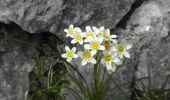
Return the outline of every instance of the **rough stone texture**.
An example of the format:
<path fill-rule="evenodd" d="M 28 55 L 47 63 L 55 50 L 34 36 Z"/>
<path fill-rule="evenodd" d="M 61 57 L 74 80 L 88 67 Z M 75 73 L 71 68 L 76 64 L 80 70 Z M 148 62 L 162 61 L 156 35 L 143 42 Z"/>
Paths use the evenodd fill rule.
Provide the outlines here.
<path fill-rule="evenodd" d="M 94 25 L 103 25 L 110 28 L 114 27 L 119 20 L 125 15 L 130 8 L 131 4 L 136 0 L 85 0 L 87 1 L 81 0 L 31 0 L 1 0 L 0 3 L 0 21 L 2 21 L 7 22 L 8 20 L 16 23 L 20 26 L 25 30 L 32 33 L 44 31 L 53 32 L 51 33 L 59 34 L 58 32 L 64 28 L 72 23 L 78 25 L 83 26 L 87 24 Z"/>
<path fill-rule="evenodd" d="M 28 80 L 28 74 L 32 66 L 30 60 L 32 56 L 40 53 L 32 48 L 7 41 L 4 36 L 8 35 L 14 37 L 19 37 L 20 39 L 27 40 L 38 43 L 38 44 L 53 41 L 56 37 L 54 35 L 52 40 L 46 38 L 49 35 L 41 35 L 36 33 L 46 31 L 57 35 L 60 39 L 64 39 L 63 29 L 67 27 L 71 23 L 77 26 L 83 27 L 87 25 L 93 25 L 100 26 L 102 25 L 109 28 L 114 28 L 115 26 L 129 10 L 132 4 L 136 0 L 0 0 L 0 21 L 5 23 L 9 23 L 9 21 L 16 23 L 15 25 L 10 23 L 9 25 L 14 28 L 4 28 L 6 24 L 0 24 L 0 32 L 4 33 L 6 34 L 0 34 L 0 89 L 0 100 L 17 100 L 23 96 L 29 85 Z M 151 0 L 149 1 L 145 1 L 140 7 L 136 9 L 128 21 L 126 29 L 116 29 L 120 39 L 124 39 L 133 44 L 133 48 L 131 58 L 124 61 L 124 64 L 118 69 L 113 78 L 117 84 L 125 83 L 125 82 L 133 80 L 132 79 L 134 75 L 137 79 L 148 76 L 148 67 L 150 67 L 151 75 L 151 80 L 153 88 L 158 88 L 162 82 L 166 79 L 166 76 L 170 74 L 170 30 L 170 0 Z M 128 85 L 123 87 L 122 86 L 123 91 L 129 91 L 130 86 Z M 112 93 L 111 96 L 113 96 L 123 94 L 117 90 L 116 90 L 114 95 Z M 17 24 L 23 28 L 26 32 L 21 29 L 16 28 Z M 137 61 L 139 61 L 136 68 L 134 68 Z M 144 84 L 148 85 L 147 80 Z M 128 96 L 131 92 L 128 92 Z M 29 34 L 34 33 L 36 34 Z"/>
<path fill-rule="evenodd" d="M 1 8 L 0 12 L 1 12 L 0 16 L 0 20 L 3 21 L 12 21 L 16 23 L 22 27 L 23 29 L 28 31 L 32 33 L 35 32 L 40 31 L 38 32 L 43 31 L 56 32 L 56 28 L 60 25 L 59 20 L 61 19 L 62 15 L 62 10 L 64 6 L 61 4 L 63 4 L 63 0 L 26 0 L 1 0 L 0 3 L 0 8 Z"/>
<path fill-rule="evenodd" d="M 135 75 L 137 79 L 144 77 L 146 77 L 149 75 L 148 70 L 148 66 L 150 69 L 151 81 L 153 88 L 154 88 L 158 89 L 163 83 L 166 79 L 167 76 L 170 75 L 170 67 L 169 69 L 170 61 L 170 48 L 169 37 L 170 19 L 169 21 L 170 13 L 169 15 L 170 9 L 170 5 L 169 7 L 170 2 L 169 0 L 159 1 L 160 0 L 157 0 L 153 1 L 145 2 L 141 7 L 137 9 L 128 22 L 127 28 L 126 30 L 130 31 L 131 35 L 129 34 L 126 36 L 130 36 L 131 40 L 138 49 L 134 51 L 138 53 L 139 57 L 138 56 L 139 63 L 137 66 L 137 70 L 135 71 Z M 149 86 L 148 81 L 148 79 L 147 79 L 143 82 L 147 85 L 145 86 Z M 168 80 L 167 88 L 169 88 L 169 85 L 170 81 Z M 132 60 L 135 61 L 135 60 L 136 59 Z"/>
<path fill-rule="evenodd" d="M 33 57 L 34 53 L 37 53 L 33 49 L 28 46 L 18 44 L 8 40 L 2 35 L 13 34 L 18 34 L 17 31 L 11 30 L 13 29 L 8 27 L 8 29 L 12 32 L 8 33 L 6 29 L 4 30 L 2 24 L 0 26 L 0 65 L 0 99 L 3 100 L 24 100 L 25 95 L 26 91 L 28 91 L 29 84 L 28 74 L 32 69 L 33 66 L 31 62 L 31 57 Z M 23 38 L 26 38 L 24 37 L 20 36 Z M 24 32 L 19 31 L 22 33 Z"/>
<path fill-rule="evenodd" d="M 170 12 L 169 0 L 165 0 L 161 1 L 157 0 L 152 0 L 144 2 L 139 8 L 137 8 L 128 21 L 126 28 L 127 29 L 117 29 L 116 32 L 117 33 L 120 40 L 124 39 L 128 42 L 133 44 L 133 46 L 131 54 L 131 58 L 124 61 L 124 64 L 118 69 L 113 77 L 113 78 L 117 84 L 120 84 L 125 83 L 133 79 L 138 80 L 145 77 L 148 77 L 149 73 L 148 72 L 148 68 L 150 68 L 151 82 L 151 86 L 155 89 L 159 89 L 164 82 L 170 74 L 170 67 L 169 69 L 170 61 L 170 30 L 170 16 L 169 12 Z M 132 81 L 132 84 L 128 84 L 120 88 L 128 95 L 130 87 L 133 88 L 134 83 Z M 118 90 L 113 94 L 110 95 L 113 97 L 120 96 L 120 95 L 124 96 L 124 94 Z M 144 84 L 145 84 L 147 88 L 149 86 L 149 82 L 148 78 L 142 80 Z M 166 89 L 170 89 L 170 80 L 168 80 L 166 85 Z M 141 81 L 138 81 L 136 85 L 141 86 Z"/>
<path fill-rule="evenodd" d="M 28 91 L 29 87 L 29 74 L 32 70 L 33 66 L 32 58 L 40 55 L 41 51 L 40 49 L 36 47 L 37 45 L 41 47 L 45 46 L 46 47 L 55 47 L 56 44 L 59 39 L 54 35 L 50 33 L 39 33 L 31 35 L 30 33 L 26 32 L 20 28 L 20 27 L 13 23 L 7 24 L 0 23 L 0 83 L 0 100 L 24 100 Z M 29 43 L 30 44 L 25 44 L 25 43 Z M 22 40 L 20 41 L 17 40 Z"/>
<path fill-rule="evenodd" d="M 17 44 L 13 42 L 7 41 L 6 36 L 15 37 L 24 40 L 29 40 L 29 42 L 35 42 L 40 43 L 43 41 L 49 42 L 46 36 L 48 35 L 43 36 L 38 34 L 37 36 L 29 33 L 50 32 L 59 36 L 62 40 L 64 37 L 63 33 L 63 29 L 69 26 L 69 24 L 73 24 L 82 27 L 89 24 L 90 25 L 105 26 L 109 28 L 113 28 L 119 21 L 128 11 L 135 0 L 76 0 L 0 0 L 0 21 L 9 25 L 5 26 L 5 24 L 1 24 L 1 29 L 0 29 L 2 37 L 0 39 L 0 63 L 1 61 L 0 70 L 0 81 L 1 79 L 0 88 L 0 100 L 16 100 L 23 99 L 24 94 L 28 88 L 29 84 L 28 79 L 28 74 L 32 67 L 31 60 L 30 62 L 32 56 L 38 55 L 39 52 L 30 47 L 23 45 Z M 18 24 L 22 29 L 15 28 Z M 10 22 L 14 22 L 15 24 L 11 24 Z M 22 31 L 23 28 L 27 32 Z M 51 40 L 50 43 L 54 43 Z"/>

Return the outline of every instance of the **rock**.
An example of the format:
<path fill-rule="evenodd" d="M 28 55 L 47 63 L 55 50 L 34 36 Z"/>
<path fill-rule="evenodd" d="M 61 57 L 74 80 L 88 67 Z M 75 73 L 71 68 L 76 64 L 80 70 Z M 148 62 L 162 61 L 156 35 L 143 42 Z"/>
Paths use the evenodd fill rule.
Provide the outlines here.
<path fill-rule="evenodd" d="M 36 0 L 38 1 L 32 0 L 26 0 L 28 1 L 22 0 L 12 0 L 4 1 L 6 0 L 2 0 L 0 1 L 0 5 L 1 11 L 0 9 L 1 14 L 0 15 L 0 20 L 3 21 L 12 21 L 16 23 L 22 27 L 23 29 L 32 33 L 35 32 L 45 31 L 49 31 L 56 32 L 56 28 L 54 29 L 52 28 L 60 26 L 59 25 L 59 20 L 61 19 L 63 6 L 63 1 L 61 0 Z"/>
<path fill-rule="evenodd" d="M 8 41 L 4 36 L 9 35 L 7 36 L 18 38 L 23 40 L 27 40 L 30 42 L 35 42 L 39 45 L 41 43 L 45 43 L 53 45 L 56 42 L 51 42 L 50 37 L 48 39 L 47 35 L 36 34 L 42 32 L 47 32 L 55 34 L 61 39 L 65 39 L 65 34 L 63 34 L 63 29 L 68 27 L 71 23 L 77 26 L 83 27 L 87 25 L 95 25 L 100 26 L 102 25 L 109 28 L 113 28 L 119 21 L 129 10 L 131 6 L 135 0 L 89 0 L 85 1 L 81 0 L 24 0 L 0 0 L 0 21 L 7 24 L 1 24 L 0 30 L 2 37 L 0 40 L 0 63 L 1 61 L 0 70 L 0 81 L 1 79 L 0 88 L 0 100 L 16 100 L 23 99 L 25 93 L 28 89 L 29 83 L 28 77 L 29 73 L 32 69 L 33 66 L 31 62 L 31 58 L 39 54 L 40 52 L 33 48 L 28 46 L 23 45 Z M 52 41 L 57 38 L 55 36 L 51 36 L 54 37 Z M 15 25 L 10 23 L 12 22 L 18 24 Z M 17 25 L 18 25 L 22 28 L 23 29 L 19 29 Z"/>
<path fill-rule="evenodd" d="M 5 35 L 4 32 L 8 31 L 5 29 L 4 31 L 4 25 L 3 28 L 1 23 L 0 34 L 0 73 L 0 99 L 3 100 L 24 100 L 26 94 L 28 90 L 29 84 L 29 76 L 28 78 L 29 73 L 32 69 L 33 66 L 31 60 L 35 52 L 36 51 L 28 46 L 18 44 L 12 41 L 8 42 L 10 41 L 8 39 L 1 35 Z M 16 34 L 17 32 L 8 27 L 9 28 L 11 33 Z M 21 33 L 23 33 L 22 31 Z"/>
<path fill-rule="evenodd" d="M 127 31 L 130 31 L 130 34 L 126 35 L 127 36 L 131 38 L 133 40 L 129 40 L 138 48 L 134 50 L 134 54 L 136 52 L 139 56 L 137 59 L 139 60 L 139 64 L 137 66 L 135 73 L 136 78 L 139 79 L 143 77 L 148 77 L 149 74 L 150 74 L 151 77 L 151 86 L 155 89 L 159 89 L 163 83 L 170 74 L 170 68 L 169 70 L 170 60 L 170 49 L 169 44 L 170 46 L 169 37 L 170 21 L 169 19 L 170 15 L 169 13 L 170 9 L 169 4 L 170 4 L 169 0 L 159 1 L 160 0 L 157 0 L 153 1 L 145 2 L 141 7 L 137 9 L 128 22 L 128 24 L 126 28 Z M 146 86 L 149 86 L 148 79 L 146 79 L 142 81 L 144 82 Z M 169 85 L 168 85 L 170 81 L 168 79 L 167 87 L 165 88 L 169 88 Z M 134 62 L 136 58 L 129 63 L 134 63 Z M 149 72 L 148 74 L 148 68 L 150 69 L 150 73 Z M 138 85 L 141 83 L 140 81 Z"/>
<path fill-rule="evenodd" d="M 0 21 L 6 22 L 9 21 L 15 22 L 25 30 L 32 33 L 40 32 L 44 31 L 51 32 L 55 34 L 59 35 L 59 32 L 63 31 L 64 28 L 68 27 L 68 25 L 73 24 L 80 26 L 83 26 L 88 24 L 91 25 L 97 25 L 101 26 L 102 25 L 107 27 L 110 28 L 114 27 L 118 22 L 128 11 L 135 0 L 88 0 L 86 1 L 80 0 L 31 0 L 2 0 L 0 2 Z"/>
<path fill-rule="evenodd" d="M 170 60 L 170 34 L 170 30 L 169 32 L 170 26 L 170 18 L 169 20 L 170 14 L 169 15 L 170 9 L 169 4 L 169 0 L 165 0 L 161 2 L 158 0 L 157 1 L 153 0 L 154 1 L 147 1 L 142 4 L 139 8 L 137 8 L 130 18 L 127 23 L 126 29 L 116 29 L 116 33 L 118 33 L 118 36 L 120 40 L 125 40 L 129 43 L 133 44 L 133 47 L 131 51 L 131 58 L 125 60 L 122 66 L 120 66 L 113 77 L 114 81 L 119 85 L 123 84 L 124 83 L 130 82 L 130 84 L 124 85 L 119 88 L 123 90 L 121 92 L 118 88 L 115 93 L 111 94 L 111 97 L 124 96 L 124 92 L 126 97 L 127 96 L 131 96 L 129 97 L 133 98 L 134 94 L 135 96 L 137 91 L 133 92 L 135 90 L 133 90 L 136 86 L 141 86 L 142 81 L 144 83 L 146 87 L 149 87 L 149 79 L 147 78 L 150 73 L 151 78 L 151 85 L 153 89 L 160 89 L 161 86 L 170 74 L 170 68 L 169 70 Z M 166 89 L 170 89 L 170 80 L 167 80 Z M 148 72 L 148 68 L 150 68 L 150 72 L 149 74 Z M 135 80 L 136 82 L 133 81 Z"/>
<path fill-rule="evenodd" d="M 33 61 L 32 63 L 33 58 L 43 54 L 41 54 L 42 50 L 37 47 L 36 46 L 44 47 L 42 46 L 48 47 L 55 48 L 58 41 L 58 43 L 60 43 L 59 38 L 54 35 L 50 33 L 31 34 L 21 29 L 20 27 L 13 23 L 6 24 L 0 23 L 0 71 L 0 99 L 3 100 L 27 100 L 23 98 L 25 98 L 30 86 L 29 75 L 33 68 Z"/>
<path fill-rule="evenodd" d="M 87 25 L 104 26 L 108 28 L 114 28 L 124 15 L 129 13 L 128 11 L 135 0 L 89 0 L 85 1 L 81 0 L 15 0 L 0 0 L 0 21 L 7 24 L 0 24 L 0 32 L 4 34 L 0 34 L 0 63 L 1 61 L 0 70 L 0 99 L 5 100 L 15 100 L 22 99 L 28 89 L 29 84 L 28 75 L 32 68 L 31 58 L 34 56 L 39 55 L 40 51 L 34 48 L 8 41 L 4 36 L 9 35 L 7 36 L 15 37 L 20 39 L 27 40 L 30 42 L 34 42 L 38 45 L 46 44 L 54 47 L 56 42 L 52 42 L 58 37 L 66 41 L 65 36 L 63 29 L 68 27 L 71 23 L 82 28 L 83 28 Z M 150 69 L 151 80 L 153 88 L 158 88 L 162 84 L 162 80 L 166 80 L 166 76 L 170 74 L 170 68 L 169 70 L 170 60 L 169 62 L 170 56 L 170 31 L 170 0 L 151 0 L 149 1 L 145 1 L 140 7 L 135 10 L 127 24 L 126 29 L 116 29 L 117 32 L 120 38 L 118 39 L 123 39 L 133 44 L 133 48 L 131 54 L 131 58 L 124 61 L 124 64 L 118 69 L 113 78 L 117 84 L 129 82 L 134 78 L 139 79 L 148 76 L 148 66 Z M 130 83 L 128 85 L 121 87 L 124 92 L 128 92 L 128 96 L 131 94 L 130 89 Z M 110 98 L 117 96 L 121 96 L 122 92 L 117 92 L 120 90 L 116 90 L 114 94 L 110 94 Z M 49 32 L 45 34 L 37 34 L 41 32 Z M 10 23 L 12 22 L 16 23 L 15 25 Z M 17 24 L 22 28 L 18 28 Z M 147 80 L 145 83 L 148 86 Z"/>

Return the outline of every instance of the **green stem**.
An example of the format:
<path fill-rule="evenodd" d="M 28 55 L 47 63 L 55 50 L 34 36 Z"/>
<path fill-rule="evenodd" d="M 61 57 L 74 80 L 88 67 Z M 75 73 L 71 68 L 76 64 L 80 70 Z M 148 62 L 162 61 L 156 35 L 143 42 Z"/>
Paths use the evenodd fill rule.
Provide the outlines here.
<path fill-rule="evenodd" d="M 101 53 L 102 52 L 98 51 L 96 57 L 97 62 L 94 66 L 94 75 L 95 89 L 95 98 L 96 100 L 100 100 L 101 99 L 100 96 L 100 65 L 101 57 Z"/>
<path fill-rule="evenodd" d="M 51 80 L 52 76 L 51 78 L 51 71 L 52 67 L 51 65 L 48 73 L 48 90 L 50 88 L 50 84 L 52 79 Z"/>

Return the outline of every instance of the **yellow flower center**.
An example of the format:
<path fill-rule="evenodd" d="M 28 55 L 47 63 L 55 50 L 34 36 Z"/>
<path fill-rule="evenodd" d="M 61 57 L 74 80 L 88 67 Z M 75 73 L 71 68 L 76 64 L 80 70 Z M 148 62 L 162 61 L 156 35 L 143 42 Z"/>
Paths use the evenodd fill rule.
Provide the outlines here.
<path fill-rule="evenodd" d="M 100 46 L 101 45 L 97 42 L 93 42 L 91 45 L 91 47 L 93 50 L 97 50 Z"/>
<path fill-rule="evenodd" d="M 94 38 L 95 36 L 95 34 L 91 32 L 90 32 L 86 34 L 86 37 L 89 37 Z"/>
<path fill-rule="evenodd" d="M 86 52 L 82 55 L 84 55 L 84 58 L 89 59 L 91 58 L 91 56 L 90 52 Z"/>
<path fill-rule="evenodd" d="M 75 33 L 75 30 L 73 29 L 69 29 L 68 32 L 69 35 L 71 35 Z"/>
<path fill-rule="evenodd" d="M 124 49 L 126 49 L 122 46 L 121 45 L 118 49 L 118 52 L 122 52 L 120 53 L 124 52 Z"/>
<path fill-rule="evenodd" d="M 72 57 L 74 56 L 74 52 L 72 51 L 68 51 L 67 53 L 67 57 L 73 58 Z"/>
<path fill-rule="evenodd" d="M 82 36 L 80 35 L 76 35 L 75 39 L 78 41 L 81 41 L 82 40 Z"/>
<path fill-rule="evenodd" d="M 104 59 L 105 59 L 106 62 L 112 61 L 112 56 L 110 55 L 106 55 Z"/>

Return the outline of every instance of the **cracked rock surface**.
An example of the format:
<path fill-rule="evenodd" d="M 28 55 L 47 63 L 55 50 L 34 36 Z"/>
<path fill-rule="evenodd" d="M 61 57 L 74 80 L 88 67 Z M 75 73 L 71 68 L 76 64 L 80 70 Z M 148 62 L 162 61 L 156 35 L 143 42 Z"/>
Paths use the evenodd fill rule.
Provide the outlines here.
<path fill-rule="evenodd" d="M 102 25 L 110 28 L 114 27 L 119 20 L 125 15 L 130 8 L 132 4 L 135 0 L 84 0 L 35 0 L 1 0 L 0 3 L 0 21 L 6 22 L 10 21 L 14 22 L 20 26 L 25 30 L 32 33 L 44 31 L 52 32 L 53 33 L 59 35 L 58 31 L 63 30 L 64 26 L 65 27 L 72 23 L 81 26 L 83 26 L 88 24 L 93 25 Z"/>
<path fill-rule="evenodd" d="M 30 61 L 32 57 L 39 54 L 39 52 L 30 47 L 19 45 L 13 42 L 10 42 L 4 37 L 7 36 L 19 38 L 25 40 L 29 40 L 29 42 L 38 42 L 38 43 L 42 42 L 46 38 L 41 38 L 41 35 L 34 36 L 33 33 L 35 34 L 41 32 L 50 32 L 57 35 L 60 39 L 64 39 L 63 30 L 65 28 L 70 24 L 74 24 L 78 26 L 83 27 L 87 25 L 96 25 L 101 26 L 101 25 L 105 26 L 109 28 L 113 28 L 119 21 L 129 10 L 132 4 L 136 0 L 85 0 L 87 1 L 81 0 L 0 0 L 0 22 L 6 24 L 1 24 L 0 32 L 1 36 L 0 41 L 0 62 L 1 60 L 0 69 L 0 75 L 1 73 L 0 81 L 1 79 L 0 88 L 0 100 L 16 100 L 23 99 L 25 93 L 28 88 L 29 84 L 28 79 L 28 74 L 32 68 L 31 61 Z M 16 28 L 17 25 L 23 29 Z M 11 25 L 11 22 L 16 23 Z M 27 34 L 24 32 L 27 31 Z"/>
<path fill-rule="evenodd" d="M 131 18 L 129 22 L 130 28 L 131 26 L 131 31 L 139 37 L 139 41 L 135 42 L 136 46 L 140 49 L 139 52 L 140 52 L 139 57 L 139 64 L 137 67 L 137 73 L 136 77 L 139 78 L 143 77 L 147 77 L 149 73 L 148 72 L 148 67 L 150 68 L 151 82 L 153 87 L 156 88 L 160 88 L 160 87 L 166 79 L 166 78 L 170 73 L 170 67 L 169 69 L 170 61 L 170 46 L 169 39 L 170 19 L 169 21 L 170 13 L 169 15 L 170 8 L 168 5 L 170 4 L 169 0 L 160 2 L 159 0 L 155 1 L 152 1 L 144 3 L 140 8 L 136 10 L 136 11 Z"/>
<path fill-rule="evenodd" d="M 129 81 L 131 81 L 134 76 L 137 79 L 148 76 L 148 66 L 150 69 L 151 80 L 153 88 L 158 88 L 162 81 L 166 79 L 166 76 L 170 74 L 170 16 L 170 0 L 143 0 L 144 2 L 138 7 L 131 7 L 135 0 L 0 0 L 0 67 L 0 100 L 19 100 L 24 98 L 25 93 L 28 89 L 29 86 L 28 75 L 32 68 L 31 58 L 36 55 L 39 55 L 39 51 L 29 46 L 22 45 L 12 42 L 8 41 L 5 37 L 7 36 L 14 37 L 32 42 L 36 42 L 38 44 L 48 43 L 53 43 L 53 41 L 57 36 L 61 39 L 65 39 L 63 32 L 64 27 L 65 29 L 70 23 L 83 28 L 87 25 L 104 26 L 111 29 L 116 27 L 114 26 L 120 27 L 116 31 L 121 39 L 125 39 L 126 40 L 134 45 L 131 55 L 131 58 L 124 61 L 124 65 L 118 69 L 114 77 L 115 78 L 115 82 L 120 84 Z M 117 25 L 124 15 L 125 17 L 126 21 L 125 28 Z M 38 34 L 41 32 L 48 32 L 54 38 L 51 40 L 45 38 L 51 38 L 46 35 Z M 130 91 L 130 85 L 123 87 L 124 91 Z M 129 12 L 130 8 L 135 10 L 133 12 Z M 121 93 L 115 93 L 116 94 L 111 96 L 119 95 Z M 147 85 L 147 81 L 143 82 Z M 138 61 L 137 65 L 134 64 Z M 140 0 L 136 0 L 137 3 Z M 170 79 L 168 82 L 170 83 Z"/>

